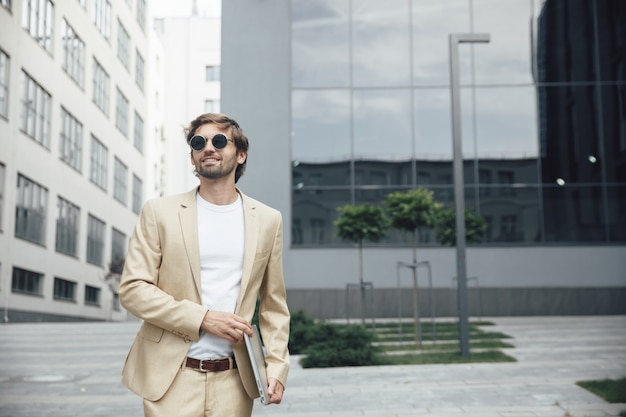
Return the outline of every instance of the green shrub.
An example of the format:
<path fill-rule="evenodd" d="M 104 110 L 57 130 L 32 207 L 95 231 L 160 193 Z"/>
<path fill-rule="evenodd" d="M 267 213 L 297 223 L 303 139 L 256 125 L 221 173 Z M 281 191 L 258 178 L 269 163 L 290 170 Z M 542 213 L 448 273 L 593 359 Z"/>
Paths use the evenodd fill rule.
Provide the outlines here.
<path fill-rule="evenodd" d="M 321 367 L 358 366 L 375 365 L 381 363 L 377 356 L 381 349 L 372 345 L 375 338 L 372 332 L 359 325 L 341 325 L 318 322 L 308 317 L 302 309 L 291 314 L 289 345 L 290 354 L 301 354 L 305 356 L 301 361 L 301 365 L 306 368 Z"/>
<path fill-rule="evenodd" d="M 380 349 L 372 345 L 374 335 L 364 327 L 359 325 L 349 325 L 315 324 L 308 335 L 313 341 L 303 352 L 305 356 L 301 361 L 301 365 L 305 368 L 320 367 L 361 366 L 375 365 L 380 363 L 377 355 Z"/>
<path fill-rule="evenodd" d="M 310 346 L 315 341 L 317 337 L 315 334 L 317 327 L 313 319 L 307 317 L 303 309 L 291 314 L 290 327 L 289 348 L 290 354 L 302 354 L 306 348 Z"/>

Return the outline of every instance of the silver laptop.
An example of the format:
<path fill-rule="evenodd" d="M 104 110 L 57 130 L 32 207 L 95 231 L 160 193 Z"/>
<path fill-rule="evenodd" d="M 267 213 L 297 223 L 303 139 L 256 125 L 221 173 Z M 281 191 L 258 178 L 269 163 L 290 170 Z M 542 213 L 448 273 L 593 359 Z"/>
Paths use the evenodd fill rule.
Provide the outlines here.
<path fill-rule="evenodd" d="M 253 325 L 253 338 L 244 333 L 244 338 L 253 371 L 260 396 L 261 403 L 265 405 L 269 404 L 269 396 L 267 392 L 267 380 L 265 354 L 257 325 Z"/>

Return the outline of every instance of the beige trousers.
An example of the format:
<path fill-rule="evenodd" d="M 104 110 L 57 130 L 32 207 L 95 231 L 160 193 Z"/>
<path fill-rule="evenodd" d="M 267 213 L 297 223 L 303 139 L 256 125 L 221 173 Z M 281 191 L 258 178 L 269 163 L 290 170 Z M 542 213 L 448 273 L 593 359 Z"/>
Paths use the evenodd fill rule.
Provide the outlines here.
<path fill-rule="evenodd" d="M 169 389 L 159 401 L 143 401 L 145 417 L 251 417 L 253 401 L 246 393 L 237 370 L 235 369 L 218 372 L 201 372 L 182 366 Z"/>

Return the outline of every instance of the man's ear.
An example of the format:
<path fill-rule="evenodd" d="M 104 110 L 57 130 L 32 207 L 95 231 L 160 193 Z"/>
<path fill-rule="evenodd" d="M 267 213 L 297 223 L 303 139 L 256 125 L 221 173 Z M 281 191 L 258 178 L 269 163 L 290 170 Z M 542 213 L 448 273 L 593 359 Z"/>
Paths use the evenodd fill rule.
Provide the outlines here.
<path fill-rule="evenodd" d="M 240 151 L 239 153 L 238 151 L 237 160 L 238 164 L 240 165 L 245 163 L 247 159 L 247 152 L 245 151 Z"/>

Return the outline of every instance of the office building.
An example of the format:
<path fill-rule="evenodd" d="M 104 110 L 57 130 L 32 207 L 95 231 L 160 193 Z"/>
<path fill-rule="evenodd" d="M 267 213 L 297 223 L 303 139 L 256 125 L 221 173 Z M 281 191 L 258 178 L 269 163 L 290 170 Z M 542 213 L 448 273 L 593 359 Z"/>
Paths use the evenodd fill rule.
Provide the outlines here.
<path fill-rule="evenodd" d="M 341 317 L 358 315 L 359 302 L 353 290 L 359 279 L 358 247 L 337 237 L 337 208 L 346 204 L 382 204 L 388 193 L 426 187 L 447 207 L 454 207 L 449 56 L 450 33 L 488 33 L 492 40 L 487 44 L 459 44 L 461 111 L 465 206 L 486 219 L 487 231 L 482 243 L 467 248 L 469 307 L 471 315 L 562 314 L 622 314 L 626 312 L 626 145 L 626 3 L 619 0 L 453 0 L 442 2 L 415 0 L 358 1 L 354 0 L 280 0 L 269 2 L 244 0 L 222 4 L 222 110 L 238 119 L 252 141 L 248 168 L 239 185 L 245 192 L 279 209 L 284 214 L 286 279 L 291 310 L 301 308 L 318 317 Z M 394 229 L 383 242 L 364 244 L 364 281 L 369 284 L 368 313 L 380 317 L 411 316 L 411 236 Z M 456 315 L 456 250 L 439 244 L 431 230 L 420 232 L 417 262 L 420 314 Z"/>
<path fill-rule="evenodd" d="M 163 128 L 162 132 L 164 153 L 163 168 L 163 195 L 176 194 L 187 191 L 198 185 L 199 181 L 194 175 L 189 153 L 189 148 L 185 143 L 184 129 L 196 116 L 206 112 L 220 112 L 220 59 L 221 23 L 219 13 L 203 11 L 201 15 L 194 6 L 188 16 L 159 18 L 155 19 L 154 28 L 165 58 L 160 62 L 163 84 L 163 110 L 160 114 L 159 120 Z"/>
<path fill-rule="evenodd" d="M 150 146 L 156 128 L 150 125 L 148 110 L 152 95 L 149 84 L 149 22 L 145 0 L 111 1 L 107 0 L 21 1 L 1 0 L 0 13 L 0 299 L 5 321 L 86 320 L 117 320 L 126 318 L 116 300 L 117 283 L 128 242 L 145 197 L 146 171 L 146 148 Z"/>

